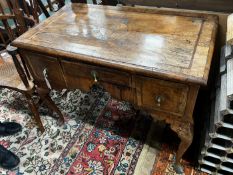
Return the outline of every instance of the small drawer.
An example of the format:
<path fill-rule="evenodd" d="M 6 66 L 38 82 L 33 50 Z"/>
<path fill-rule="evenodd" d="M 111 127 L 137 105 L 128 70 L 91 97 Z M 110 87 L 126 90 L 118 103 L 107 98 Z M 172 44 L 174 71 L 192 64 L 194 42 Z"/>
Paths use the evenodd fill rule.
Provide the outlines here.
<path fill-rule="evenodd" d="M 182 84 L 161 80 L 150 78 L 145 78 L 139 77 L 136 82 L 137 82 L 137 89 L 139 89 L 138 94 L 139 102 L 138 100 L 139 105 L 140 105 L 151 110 L 157 110 L 165 112 L 171 113 L 182 116 L 185 110 L 188 92 L 188 86 Z"/>
<path fill-rule="evenodd" d="M 66 84 L 64 79 L 63 76 L 62 69 L 57 58 L 40 54 L 33 52 L 26 51 L 22 51 L 22 53 L 28 64 L 31 72 L 35 81 L 37 81 L 40 85 L 48 87 L 47 86 L 45 79 L 45 72 L 47 77 L 49 83 L 53 89 L 59 89 L 66 88 Z"/>
<path fill-rule="evenodd" d="M 78 79 L 76 78 L 81 79 L 87 83 L 89 82 L 93 84 L 95 81 L 107 83 L 120 86 L 130 87 L 131 82 L 131 78 L 129 74 L 122 72 L 101 67 L 94 66 L 82 63 L 73 62 L 65 61 L 61 61 L 62 65 L 65 76 L 68 86 L 77 86 L 74 84 L 79 82 L 72 81 L 72 77 Z"/>

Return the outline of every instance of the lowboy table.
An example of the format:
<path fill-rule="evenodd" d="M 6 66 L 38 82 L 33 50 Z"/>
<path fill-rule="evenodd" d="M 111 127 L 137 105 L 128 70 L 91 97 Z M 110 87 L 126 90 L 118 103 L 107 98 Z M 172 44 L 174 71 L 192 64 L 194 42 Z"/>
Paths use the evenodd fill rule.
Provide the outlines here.
<path fill-rule="evenodd" d="M 38 87 L 40 93 L 48 93 L 48 88 L 57 89 L 73 89 L 77 88 L 87 92 L 96 81 L 100 84 L 114 97 L 120 100 L 128 101 L 138 107 L 150 112 L 153 118 L 164 120 L 171 125 L 171 128 L 177 133 L 181 140 L 177 153 L 176 160 L 176 170 L 181 172 L 181 167 L 179 163 L 184 153 L 191 144 L 193 137 L 193 111 L 199 89 L 201 85 L 206 85 L 210 68 L 214 46 L 218 20 L 216 16 L 202 14 L 175 12 L 157 9 L 134 7 L 115 7 L 80 4 L 68 4 L 51 17 L 27 32 L 14 41 L 13 45 L 17 47 L 24 58 Z"/>

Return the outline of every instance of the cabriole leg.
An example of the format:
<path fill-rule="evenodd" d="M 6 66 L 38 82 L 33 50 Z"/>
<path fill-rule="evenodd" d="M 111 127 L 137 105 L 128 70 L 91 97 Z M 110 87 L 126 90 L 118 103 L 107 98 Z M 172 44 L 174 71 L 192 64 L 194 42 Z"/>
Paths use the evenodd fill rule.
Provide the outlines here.
<path fill-rule="evenodd" d="M 174 170 L 175 170 L 177 174 L 178 172 L 179 174 L 183 173 L 183 168 L 180 162 L 184 154 L 187 150 L 191 144 L 193 139 L 193 124 L 192 124 L 188 122 L 187 123 L 175 122 L 175 123 L 171 125 L 172 130 L 176 132 L 181 140 L 181 141 L 176 154 L 176 160 L 174 166 Z"/>

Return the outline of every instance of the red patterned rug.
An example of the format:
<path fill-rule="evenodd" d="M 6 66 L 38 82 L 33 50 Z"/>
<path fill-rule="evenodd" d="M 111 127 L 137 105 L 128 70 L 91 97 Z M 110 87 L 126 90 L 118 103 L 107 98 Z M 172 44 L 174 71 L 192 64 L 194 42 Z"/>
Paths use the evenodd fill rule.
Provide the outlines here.
<path fill-rule="evenodd" d="M 147 114 L 141 113 L 137 115 L 130 104 L 124 102 L 120 102 L 110 98 L 109 94 L 96 87 L 90 93 L 85 94 L 77 90 L 70 92 L 52 92 L 51 97 L 57 104 L 65 116 L 66 122 L 62 127 L 58 126 L 55 120 L 50 117 L 53 114 L 44 106 L 40 108 L 40 114 L 46 130 L 42 135 L 37 128 L 26 105 L 24 97 L 18 93 L 4 89 L 0 90 L 0 121 L 16 121 L 23 126 L 23 131 L 13 136 L 0 138 L 0 144 L 19 155 L 21 161 L 19 167 L 12 171 L 0 169 L 0 175 L 24 175 L 28 174 L 37 175 L 41 174 L 60 175 L 66 174 L 71 175 L 129 175 L 133 174 L 138 175 L 169 175 L 174 173 L 171 168 L 172 162 L 169 149 L 165 146 L 161 147 L 160 140 L 162 136 L 164 125 L 160 123 L 153 122 Z M 193 172 L 192 168 L 188 167 L 186 173 Z"/>

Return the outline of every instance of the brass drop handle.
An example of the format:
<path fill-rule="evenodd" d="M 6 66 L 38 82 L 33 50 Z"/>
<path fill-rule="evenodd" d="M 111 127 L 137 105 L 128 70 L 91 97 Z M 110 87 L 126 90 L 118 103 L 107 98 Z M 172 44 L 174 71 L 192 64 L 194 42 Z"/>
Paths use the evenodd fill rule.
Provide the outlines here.
<path fill-rule="evenodd" d="M 164 100 L 164 97 L 160 95 L 157 95 L 155 98 L 155 99 L 157 106 L 161 106 L 161 102 L 165 101 Z"/>
<path fill-rule="evenodd" d="M 52 90 L 51 85 L 48 78 L 48 70 L 46 67 L 43 71 L 44 78 L 47 86 L 50 90 L 51 88 Z"/>
<path fill-rule="evenodd" d="M 96 71 L 92 71 L 91 74 L 94 80 L 94 83 L 98 83 L 97 74 L 97 72 Z"/>

